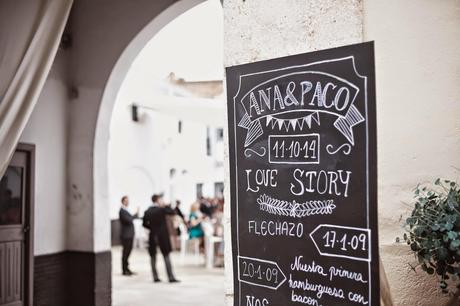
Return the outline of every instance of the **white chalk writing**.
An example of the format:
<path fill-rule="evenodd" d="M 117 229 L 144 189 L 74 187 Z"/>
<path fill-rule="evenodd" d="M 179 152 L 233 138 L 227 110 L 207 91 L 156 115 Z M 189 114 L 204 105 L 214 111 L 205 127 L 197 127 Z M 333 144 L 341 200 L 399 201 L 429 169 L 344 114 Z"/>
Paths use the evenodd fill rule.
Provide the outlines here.
<path fill-rule="evenodd" d="M 260 236 L 281 236 L 294 237 L 301 238 L 304 234 L 304 229 L 302 223 L 298 223 L 283 221 L 284 222 L 274 221 L 262 221 L 248 220 L 248 232 L 255 235 Z"/>
<path fill-rule="evenodd" d="M 338 196 L 343 195 L 344 197 L 348 197 L 348 189 L 352 172 L 340 170 L 334 171 L 307 171 L 298 168 L 293 171 L 293 177 L 296 183 L 291 183 L 290 191 L 295 195 L 299 196 L 304 195 L 305 192 L 309 193 L 328 194 L 333 194 Z"/>

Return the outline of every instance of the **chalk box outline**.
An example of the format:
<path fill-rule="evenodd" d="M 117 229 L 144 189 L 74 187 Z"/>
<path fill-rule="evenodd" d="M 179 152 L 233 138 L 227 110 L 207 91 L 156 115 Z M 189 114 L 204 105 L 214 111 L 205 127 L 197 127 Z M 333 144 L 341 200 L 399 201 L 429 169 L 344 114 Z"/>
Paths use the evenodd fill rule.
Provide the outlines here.
<path fill-rule="evenodd" d="M 312 164 L 320 164 L 320 134 L 318 133 L 312 133 L 308 134 L 288 135 L 269 135 L 268 140 L 268 156 L 269 156 L 268 160 L 270 164 L 305 164 L 303 165 Z M 317 141 L 318 143 L 316 152 L 317 156 L 317 160 L 315 161 L 274 161 L 272 160 L 271 147 L 271 139 L 274 138 L 289 138 L 302 137 L 306 137 L 309 136 L 315 136 L 317 137 Z"/>

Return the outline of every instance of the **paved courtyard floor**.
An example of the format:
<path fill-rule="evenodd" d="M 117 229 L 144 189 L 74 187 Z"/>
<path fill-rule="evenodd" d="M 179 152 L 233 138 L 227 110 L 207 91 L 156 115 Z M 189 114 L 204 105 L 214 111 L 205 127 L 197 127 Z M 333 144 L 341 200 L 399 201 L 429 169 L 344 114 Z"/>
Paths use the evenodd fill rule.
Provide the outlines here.
<path fill-rule="evenodd" d="M 180 306 L 184 305 L 193 306 L 224 306 L 224 268 L 206 269 L 203 264 L 197 264 L 193 258 L 187 257 L 185 261 L 181 262 L 179 254 L 176 253 L 172 254 L 172 259 L 175 275 L 181 282 L 177 284 L 171 284 L 167 282 L 167 279 L 162 256 L 160 255 L 158 259 L 157 269 L 163 282 L 159 283 L 153 283 L 151 273 L 149 256 L 146 250 L 134 249 L 130 259 L 130 269 L 138 274 L 128 277 L 121 274 L 121 247 L 113 247 L 112 252 L 112 305 L 117 306 Z"/>

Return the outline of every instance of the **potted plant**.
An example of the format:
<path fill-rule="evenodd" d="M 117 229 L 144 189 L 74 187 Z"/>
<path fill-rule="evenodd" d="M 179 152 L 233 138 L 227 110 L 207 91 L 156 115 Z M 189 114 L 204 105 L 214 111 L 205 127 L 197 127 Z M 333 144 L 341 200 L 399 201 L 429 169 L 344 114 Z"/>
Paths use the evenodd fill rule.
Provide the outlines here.
<path fill-rule="evenodd" d="M 452 293 L 452 289 L 458 281 L 460 276 L 460 187 L 458 183 L 453 181 L 437 179 L 432 186 L 417 186 L 414 191 L 415 205 L 411 214 L 406 220 L 405 227 L 404 239 L 414 253 L 421 269 L 427 273 L 438 277 L 440 289 L 445 293 Z M 457 285 L 457 289 L 448 305 L 453 305 L 460 295 L 459 285 Z"/>

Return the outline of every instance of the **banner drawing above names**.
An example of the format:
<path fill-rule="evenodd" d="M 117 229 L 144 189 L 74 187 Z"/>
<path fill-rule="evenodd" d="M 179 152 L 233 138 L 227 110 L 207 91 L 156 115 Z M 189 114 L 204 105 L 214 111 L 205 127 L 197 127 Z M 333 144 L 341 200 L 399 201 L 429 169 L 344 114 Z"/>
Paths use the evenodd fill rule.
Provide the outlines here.
<path fill-rule="evenodd" d="M 265 120 L 266 126 L 276 127 L 287 130 L 303 129 L 304 125 L 311 128 L 312 122 L 320 123 L 320 113 L 337 117 L 334 126 L 347 140 L 350 144 L 354 146 L 353 126 L 363 122 L 364 118 L 354 104 L 359 92 L 359 87 L 343 77 L 320 71 L 316 71 L 308 69 L 318 65 L 324 67 L 328 65 L 336 65 L 340 61 L 353 67 L 356 77 L 360 78 L 354 67 L 354 57 L 348 57 L 302 66 L 303 70 L 284 74 L 265 81 L 245 92 L 237 94 L 234 98 L 235 103 L 241 103 L 245 112 L 238 124 L 242 128 L 247 129 L 247 134 L 245 142 L 245 147 L 249 146 L 263 134 L 263 125 L 261 121 Z M 306 115 L 287 119 L 280 118 L 277 116 L 296 112 L 296 114 L 306 113 Z M 244 82 L 243 78 L 251 77 L 255 74 L 241 76 L 240 82 Z M 297 81 L 292 81 L 294 77 Z"/>

